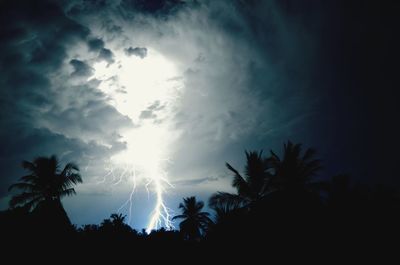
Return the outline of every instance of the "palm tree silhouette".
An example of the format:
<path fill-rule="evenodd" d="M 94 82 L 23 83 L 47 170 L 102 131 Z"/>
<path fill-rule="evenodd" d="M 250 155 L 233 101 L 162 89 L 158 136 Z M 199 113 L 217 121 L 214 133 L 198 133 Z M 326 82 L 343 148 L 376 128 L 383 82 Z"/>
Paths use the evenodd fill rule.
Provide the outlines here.
<path fill-rule="evenodd" d="M 114 213 L 113 215 L 112 213 L 110 217 L 112 222 L 114 226 L 123 226 L 125 225 L 124 220 L 125 222 L 126 215 L 118 214 Z"/>
<path fill-rule="evenodd" d="M 263 158 L 262 152 L 252 151 L 249 152 L 245 151 L 246 157 L 245 175 L 244 177 L 234 168 L 228 163 L 226 163 L 227 168 L 234 173 L 232 185 L 237 190 L 237 194 L 233 194 L 225 192 L 217 192 L 216 194 L 212 195 L 209 201 L 209 205 L 216 213 L 218 219 L 226 215 L 230 212 L 239 208 L 247 206 L 251 203 L 258 201 L 266 195 L 269 190 L 270 182 L 272 176 L 270 172 L 270 167 L 267 159 Z"/>
<path fill-rule="evenodd" d="M 188 197 L 183 199 L 183 203 L 178 204 L 182 212 L 182 214 L 173 217 L 173 220 L 178 219 L 184 219 L 180 223 L 180 229 L 184 236 L 188 240 L 199 240 L 202 234 L 206 231 L 208 227 L 212 222 L 209 217 L 209 213 L 200 211 L 204 208 L 204 203 L 201 201 L 197 201 L 195 197 Z"/>
<path fill-rule="evenodd" d="M 231 213 L 240 209 L 240 205 L 237 201 L 233 200 L 226 199 L 222 199 L 222 197 L 228 198 L 228 197 L 232 198 L 236 195 L 230 194 L 223 195 L 220 197 L 215 196 L 217 195 L 221 195 L 221 192 L 219 192 L 211 198 L 209 203 L 211 208 L 214 212 L 214 220 L 216 224 L 222 223 L 225 220 L 229 217 Z"/>
<path fill-rule="evenodd" d="M 112 213 L 109 218 L 103 220 L 100 226 L 100 229 L 103 233 L 111 235 L 117 235 L 115 234 L 124 235 L 128 235 L 134 231 L 130 226 L 125 223 L 125 221 L 126 215 L 119 214 L 115 213 Z"/>
<path fill-rule="evenodd" d="M 319 187 L 321 183 L 317 182 L 313 182 L 313 178 L 321 168 L 321 161 L 318 159 L 314 159 L 316 151 L 309 147 L 302 155 L 302 149 L 301 144 L 294 144 L 288 140 L 288 144 L 284 144 L 283 156 L 282 159 L 271 150 L 271 156 L 267 161 L 267 162 L 273 170 L 273 176 L 271 179 L 271 187 L 275 190 L 279 191 L 284 190 L 299 191 L 312 190 Z"/>
<path fill-rule="evenodd" d="M 320 160 L 314 158 L 316 150 L 309 148 L 302 154 L 301 144 L 294 144 L 289 141 L 284 146 L 283 158 L 282 159 L 275 153 L 271 150 L 271 156 L 267 158 L 263 158 L 262 151 L 258 152 L 257 151 L 245 152 L 246 156 L 245 176 L 244 177 L 234 168 L 228 163 L 226 163 L 227 168 L 234 173 L 234 177 L 232 185 L 237 190 L 236 194 L 224 192 L 218 192 L 210 197 L 209 206 L 215 211 L 217 220 L 222 218 L 230 212 L 240 208 L 246 208 L 250 205 L 256 203 L 268 195 L 277 191 L 295 191 L 316 190 L 325 184 L 321 182 L 313 182 L 313 178 L 317 172 L 321 169 L 321 164 Z"/>
<path fill-rule="evenodd" d="M 45 157 L 38 157 L 33 162 L 23 161 L 22 163 L 22 167 L 30 172 L 29 174 L 20 178 L 20 181 L 10 186 L 9 191 L 16 189 L 22 190 L 23 192 L 12 197 L 9 203 L 11 208 L 18 206 L 23 206 L 29 209 L 34 209 L 41 204 L 61 204 L 60 201 L 62 197 L 74 195 L 76 193 L 73 186 L 83 181 L 79 173 L 79 169 L 75 164 L 71 163 L 66 164 L 62 171 L 60 167 L 57 157 L 53 155 L 49 158 Z"/>

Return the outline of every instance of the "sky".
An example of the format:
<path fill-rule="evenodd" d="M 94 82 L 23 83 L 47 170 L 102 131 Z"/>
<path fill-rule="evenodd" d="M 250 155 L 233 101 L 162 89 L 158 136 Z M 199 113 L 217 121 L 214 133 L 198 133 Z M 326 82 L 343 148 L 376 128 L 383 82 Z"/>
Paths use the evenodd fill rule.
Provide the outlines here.
<path fill-rule="evenodd" d="M 316 148 L 324 166 L 319 178 L 328 178 L 336 174 L 349 173 L 356 182 L 398 184 L 396 169 L 399 162 L 398 89 L 398 57 L 399 37 L 396 25 L 399 8 L 395 1 L 377 1 L 213 0 L 104 0 L 40 1 L 15 0 L 0 2 L 0 170 L 0 207 L 5 209 L 11 195 L 6 189 L 25 173 L 20 165 L 22 160 L 32 160 L 38 156 L 58 155 L 62 165 L 71 161 L 78 163 L 84 183 L 76 187 L 77 195 L 62 201 L 72 222 L 77 224 L 98 223 L 116 210 L 128 215 L 130 203 L 125 204 L 133 189 L 130 225 L 140 230 L 148 225 L 157 200 L 155 183 L 162 183 L 164 204 L 175 214 L 181 198 L 193 195 L 206 202 L 210 195 L 217 191 L 232 191 L 230 174 L 223 164 L 227 161 L 240 170 L 244 167 L 244 150 L 281 151 L 283 143 L 289 140 Z"/>

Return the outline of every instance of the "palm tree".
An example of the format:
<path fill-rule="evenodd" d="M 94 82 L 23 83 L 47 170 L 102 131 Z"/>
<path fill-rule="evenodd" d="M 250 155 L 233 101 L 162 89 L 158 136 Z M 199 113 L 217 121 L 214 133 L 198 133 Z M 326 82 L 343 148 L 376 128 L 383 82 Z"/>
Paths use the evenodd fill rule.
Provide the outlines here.
<path fill-rule="evenodd" d="M 114 226 L 121 227 L 125 225 L 125 221 L 126 215 L 119 214 L 113 213 L 110 217 L 112 222 Z"/>
<path fill-rule="evenodd" d="M 100 230 L 103 232 L 111 234 L 128 235 L 133 232 L 134 232 L 130 226 L 125 223 L 125 221 L 126 215 L 119 214 L 115 213 L 112 213 L 109 218 L 103 220 L 100 226 Z"/>
<path fill-rule="evenodd" d="M 245 175 L 244 177 L 234 168 L 228 163 L 226 163 L 227 168 L 234 173 L 232 185 L 237 190 L 237 194 L 233 194 L 225 192 L 218 192 L 211 197 L 209 201 L 209 205 L 217 213 L 217 219 L 228 214 L 230 212 L 239 208 L 245 207 L 252 203 L 261 199 L 266 195 L 269 190 L 269 186 L 271 179 L 270 167 L 267 159 L 263 158 L 262 152 L 252 151 L 249 152 L 245 151 L 246 157 Z"/>
<path fill-rule="evenodd" d="M 314 159 L 316 151 L 309 147 L 302 155 L 302 149 L 301 144 L 294 144 L 288 140 L 288 143 L 284 145 L 283 155 L 282 159 L 271 150 L 271 156 L 268 160 L 269 165 L 273 170 L 273 178 L 271 178 L 271 185 L 274 190 L 283 191 L 281 190 L 300 191 L 309 190 L 320 186 L 318 182 L 313 182 L 313 178 L 321 168 L 321 161 L 318 159 Z"/>
<path fill-rule="evenodd" d="M 185 239 L 192 240 L 199 240 L 202 234 L 206 231 L 208 227 L 212 222 L 209 217 L 209 213 L 200 211 L 204 208 L 204 203 L 201 201 L 197 201 L 195 197 L 188 197 L 183 199 L 183 203 L 179 203 L 179 207 L 183 213 L 174 217 L 173 216 L 173 220 L 178 219 L 184 219 L 180 223 L 180 230 L 184 235 Z"/>
<path fill-rule="evenodd" d="M 222 222 L 227 219 L 233 212 L 239 210 L 241 207 L 239 201 L 234 199 L 235 194 L 229 194 L 227 193 L 226 195 L 220 192 L 218 192 L 218 193 L 211 197 L 209 203 L 214 212 L 214 220 L 216 224 L 224 223 Z"/>
<path fill-rule="evenodd" d="M 236 194 L 224 192 L 218 192 L 211 197 L 209 201 L 210 207 L 216 212 L 217 218 L 225 215 L 234 210 L 241 208 L 246 208 L 250 205 L 259 201 L 267 195 L 276 191 L 289 190 L 303 191 L 309 189 L 313 190 L 324 184 L 317 182 L 313 182 L 313 178 L 317 172 L 321 169 L 321 164 L 320 160 L 314 158 L 315 150 L 310 148 L 302 154 L 301 144 L 294 144 L 289 141 L 284 147 L 284 151 L 282 160 L 271 150 L 271 156 L 267 158 L 263 158 L 262 151 L 245 152 L 246 156 L 245 176 L 244 177 L 234 168 L 230 164 L 226 163 L 227 168 L 234 173 L 234 177 L 232 185 L 237 190 Z"/>
<path fill-rule="evenodd" d="M 22 167 L 30 172 L 29 174 L 20 178 L 20 181 L 10 186 L 9 191 L 16 189 L 20 190 L 23 192 L 12 197 L 9 203 L 11 208 L 18 206 L 23 206 L 30 210 L 35 209 L 38 205 L 45 204 L 50 205 L 61 204 L 60 200 L 62 197 L 74 195 L 76 193 L 73 187 L 75 185 L 82 182 L 78 167 L 72 163 L 68 163 L 61 171 L 58 158 L 54 155 L 50 157 L 38 157 L 33 162 L 23 161 L 22 163 Z"/>

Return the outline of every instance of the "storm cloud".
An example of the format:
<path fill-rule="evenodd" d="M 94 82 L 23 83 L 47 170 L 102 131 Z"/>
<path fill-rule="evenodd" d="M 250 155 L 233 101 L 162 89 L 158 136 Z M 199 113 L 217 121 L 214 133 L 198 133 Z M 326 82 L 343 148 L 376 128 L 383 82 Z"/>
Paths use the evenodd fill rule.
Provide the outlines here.
<path fill-rule="evenodd" d="M 76 59 L 72 59 L 69 63 L 73 66 L 74 70 L 71 75 L 72 76 L 79 76 L 90 77 L 93 73 L 93 68 L 92 68 L 84 62 Z"/>
<path fill-rule="evenodd" d="M 118 130 L 131 124 L 130 120 L 115 110 L 107 101 L 106 97 L 96 88 L 98 84 L 94 81 L 87 82 L 87 77 L 92 75 L 93 69 L 86 61 L 77 58 L 73 51 L 78 46 L 86 43 L 91 34 L 90 29 L 67 17 L 61 7 L 53 1 L 42 1 L 35 3 L 31 1 L 1 2 L 1 39 L 0 66 L 1 70 L 0 81 L 2 88 L 0 92 L 2 111 L 0 121 L 1 137 L 4 148 L 1 154 L 0 165 L 2 169 L 2 177 L 1 194 L 5 194 L 7 187 L 23 173 L 20 167 L 21 160 L 29 160 L 40 155 L 56 154 L 66 161 L 80 161 L 83 165 L 92 160 L 100 162 L 115 152 L 124 148 L 124 143 L 119 141 Z M 18 23 L 9 23 L 9 21 L 18 21 Z M 108 120 L 105 126 L 104 120 Z"/>
<path fill-rule="evenodd" d="M 138 47 L 134 48 L 130 47 L 127 49 L 125 49 L 125 53 L 129 55 L 130 57 L 130 55 L 134 55 L 139 57 L 143 59 L 144 58 L 147 56 L 147 49 L 145 48 Z"/>

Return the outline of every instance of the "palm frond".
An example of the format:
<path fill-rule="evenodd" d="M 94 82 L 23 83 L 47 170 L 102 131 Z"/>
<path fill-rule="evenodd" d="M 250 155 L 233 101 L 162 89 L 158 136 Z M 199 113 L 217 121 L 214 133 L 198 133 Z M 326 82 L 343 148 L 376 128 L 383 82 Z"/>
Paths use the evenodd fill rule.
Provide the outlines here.
<path fill-rule="evenodd" d="M 72 172 L 79 172 L 79 168 L 76 164 L 72 163 L 67 163 L 64 168 L 60 175 L 65 176 Z"/>
<path fill-rule="evenodd" d="M 202 217 L 208 217 L 210 214 L 207 212 L 201 212 L 197 214 L 199 215 L 197 216 Z"/>
<path fill-rule="evenodd" d="M 27 161 L 23 161 L 21 164 L 23 168 L 28 170 L 32 172 L 35 172 L 36 168 L 36 165 L 35 167 L 34 163 Z"/>
<path fill-rule="evenodd" d="M 222 205 L 230 205 L 230 207 L 238 208 L 248 203 L 248 201 L 243 197 L 239 195 L 229 193 L 225 192 L 217 192 L 217 193 L 211 196 L 209 200 L 209 206 L 212 208 L 218 207 Z"/>
<path fill-rule="evenodd" d="M 66 189 L 75 185 L 79 183 L 82 183 L 82 179 L 80 174 L 79 173 L 79 169 L 77 165 L 73 163 L 67 163 L 63 170 L 59 175 L 61 183 L 61 184 L 65 190 Z"/>
<path fill-rule="evenodd" d="M 32 174 L 28 175 L 27 175 L 20 178 L 20 180 L 24 182 L 35 183 L 38 179 L 38 177 L 36 175 Z"/>
<path fill-rule="evenodd" d="M 43 199 L 43 197 L 39 196 L 24 204 L 24 208 L 25 207 L 28 209 L 32 209 L 36 207 Z"/>
<path fill-rule="evenodd" d="M 240 174 L 237 170 L 232 167 L 229 163 L 226 163 L 226 167 L 234 173 L 234 177 L 231 185 L 237 189 L 239 194 L 248 195 L 250 195 L 251 192 L 247 182 L 246 181 Z"/>
<path fill-rule="evenodd" d="M 42 198 L 41 194 L 33 192 L 23 192 L 23 193 L 13 196 L 9 202 L 9 206 L 12 208 L 17 207 L 15 206 L 22 205 L 28 203 L 33 200 L 40 198 Z"/>
<path fill-rule="evenodd" d="M 281 161 L 279 157 L 274 151 L 270 150 L 270 154 L 271 154 L 270 160 L 273 162 L 279 162 Z"/>
<path fill-rule="evenodd" d="M 204 206 L 204 202 L 202 201 L 198 201 L 200 202 L 196 202 L 194 210 L 196 211 L 200 211 Z"/>
<path fill-rule="evenodd" d="M 33 191 L 35 189 L 35 185 L 29 183 L 19 182 L 18 183 L 12 184 L 8 189 L 8 191 L 11 191 L 15 189 L 19 189 L 25 191 Z"/>
<path fill-rule="evenodd" d="M 209 213 L 203 212 L 201 213 L 204 213 L 200 215 L 199 221 L 203 226 L 207 226 L 213 223 L 214 222 L 210 219 L 212 218 L 209 218 Z M 207 214 L 204 214 L 205 213 Z"/>
<path fill-rule="evenodd" d="M 188 216 L 181 214 L 183 215 L 177 215 L 172 218 L 172 220 L 181 219 L 183 219 L 187 217 Z"/>
<path fill-rule="evenodd" d="M 74 188 L 70 188 L 68 189 L 62 190 L 59 194 L 60 198 L 67 196 L 71 196 L 76 194 L 76 192 Z"/>
<path fill-rule="evenodd" d="M 64 188 L 68 188 L 73 186 L 79 183 L 82 183 L 82 179 L 80 175 L 81 174 L 75 173 L 71 173 L 65 176 L 60 175 L 60 181 L 63 183 L 61 184 Z"/>

